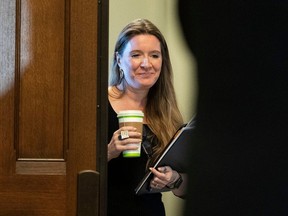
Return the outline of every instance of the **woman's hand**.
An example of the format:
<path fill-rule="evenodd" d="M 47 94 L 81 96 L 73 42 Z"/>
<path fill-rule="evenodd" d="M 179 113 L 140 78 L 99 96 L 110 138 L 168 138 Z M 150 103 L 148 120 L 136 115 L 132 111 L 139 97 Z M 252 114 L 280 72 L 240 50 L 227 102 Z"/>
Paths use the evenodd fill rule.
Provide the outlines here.
<path fill-rule="evenodd" d="M 166 166 L 162 167 L 158 167 L 157 169 L 153 168 L 150 168 L 151 171 L 154 175 L 150 183 L 150 187 L 152 188 L 159 189 L 165 188 L 164 187 L 172 185 L 179 177 L 179 173 L 171 168 L 170 166 Z"/>
<path fill-rule="evenodd" d="M 108 161 L 119 156 L 123 151 L 128 150 L 135 150 L 139 147 L 132 145 L 128 145 L 126 144 L 140 143 L 142 139 L 141 140 L 142 136 L 141 133 L 137 132 L 135 127 L 129 126 L 125 126 L 120 128 L 116 131 L 114 133 L 107 148 L 108 157 Z M 121 131 L 128 131 L 128 133 L 129 137 L 125 139 L 119 139 L 120 134 L 121 136 Z"/>
<path fill-rule="evenodd" d="M 173 187 L 174 183 L 180 178 L 180 174 L 179 173 L 168 166 L 163 166 L 165 167 L 160 167 L 156 169 L 152 168 L 150 168 L 151 172 L 155 175 L 154 176 L 150 182 L 150 187 L 153 188 L 157 189 L 161 189 L 165 187 Z M 184 198 L 186 194 L 186 190 L 187 186 L 188 178 L 187 174 L 181 172 L 181 176 L 182 180 L 180 186 L 172 189 L 172 191 L 175 195 L 179 197 Z"/>

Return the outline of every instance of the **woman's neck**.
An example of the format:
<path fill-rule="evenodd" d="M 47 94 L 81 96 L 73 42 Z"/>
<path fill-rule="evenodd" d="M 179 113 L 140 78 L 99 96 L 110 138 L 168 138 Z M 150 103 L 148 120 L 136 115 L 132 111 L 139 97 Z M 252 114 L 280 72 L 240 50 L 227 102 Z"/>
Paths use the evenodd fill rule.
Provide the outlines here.
<path fill-rule="evenodd" d="M 109 91 L 114 93 L 112 94 L 115 95 L 122 95 L 119 97 L 109 97 L 109 100 L 111 104 L 115 110 L 117 112 L 121 110 L 126 110 L 130 109 L 139 110 L 145 111 L 145 107 L 147 102 L 147 97 L 148 91 L 146 90 L 141 90 L 128 88 L 123 92 L 116 87 L 110 87 Z"/>
<path fill-rule="evenodd" d="M 146 90 L 138 90 L 127 88 L 124 93 L 123 95 L 123 99 L 129 104 L 135 107 L 136 108 L 138 107 L 139 109 L 144 110 L 145 106 L 146 106 L 147 100 L 148 91 Z"/>

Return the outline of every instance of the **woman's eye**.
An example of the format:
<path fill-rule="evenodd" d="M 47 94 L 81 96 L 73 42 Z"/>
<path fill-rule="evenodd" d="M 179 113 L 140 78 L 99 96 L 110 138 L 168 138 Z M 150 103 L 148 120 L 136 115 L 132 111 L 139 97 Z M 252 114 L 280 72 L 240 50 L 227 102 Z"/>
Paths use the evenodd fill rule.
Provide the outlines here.
<path fill-rule="evenodd" d="M 153 58 L 159 58 L 161 56 L 157 54 L 153 54 L 152 57 Z"/>
<path fill-rule="evenodd" d="M 140 54 L 132 54 L 131 56 L 132 58 L 136 58 L 140 56 Z"/>

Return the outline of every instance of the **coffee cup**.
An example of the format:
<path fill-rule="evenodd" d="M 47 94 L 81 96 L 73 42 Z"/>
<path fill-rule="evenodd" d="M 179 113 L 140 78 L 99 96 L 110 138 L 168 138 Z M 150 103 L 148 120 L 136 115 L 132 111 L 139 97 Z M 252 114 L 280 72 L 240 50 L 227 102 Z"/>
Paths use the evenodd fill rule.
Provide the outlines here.
<path fill-rule="evenodd" d="M 119 127 L 128 126 L 132 126 L 136 128 L 138 133 L 139 132 L 142 133 L 143 126 L 143 122 L 144 114 L 141 110 L 122 110 L 124 111 L 119 111 L 118 115 L 117 115 L 119 123 Z M 140 157 L 141 153 L 141 142 L 137 143 L 129 144 L 128 145 L 136 146 L 139 147 L 135 150 L 129 150 L 123 151 L 123 157 Z"/>

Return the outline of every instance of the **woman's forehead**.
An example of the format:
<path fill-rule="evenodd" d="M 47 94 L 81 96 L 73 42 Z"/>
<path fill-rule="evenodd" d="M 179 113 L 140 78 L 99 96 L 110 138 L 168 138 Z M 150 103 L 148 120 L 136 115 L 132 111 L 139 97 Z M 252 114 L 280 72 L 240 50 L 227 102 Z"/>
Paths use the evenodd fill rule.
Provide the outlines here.
<path fill-rule="evenodd" d="M 148 34 L 140 34 L 142 35 L 137 35 L 131 38 L 126 45 L 124 50 L 128 51 L 135 50 L 149 50 L 161 51 L 161 47 L 159 39 L 156 36 Z"/>

